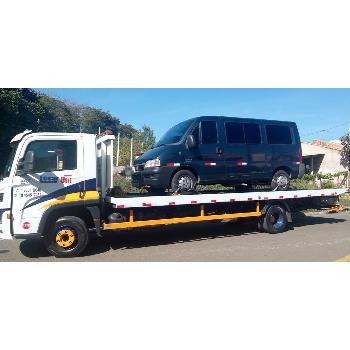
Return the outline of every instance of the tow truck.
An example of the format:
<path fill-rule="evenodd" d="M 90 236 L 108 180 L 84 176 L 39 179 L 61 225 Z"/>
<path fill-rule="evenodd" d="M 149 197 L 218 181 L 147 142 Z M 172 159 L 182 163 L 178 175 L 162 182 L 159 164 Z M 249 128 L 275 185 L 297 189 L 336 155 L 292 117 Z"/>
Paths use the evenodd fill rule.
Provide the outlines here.
<path fill-rule="evenodd" d="M 259 229 L 271 233 L 279 233 L 287 230 L 292 224 L 292 211 L 301 209 L 337 206 L 339 194 L 346 193 L 346 189 L 323 189 L 319 190 L 257 191 L 241 192 L 227 191 L 184 194 L 168 193 L 156 196 L 140 193 L 113 195 L 113 141 L 115 137 L 109 133 L 97 135 L 80 133 L 52 133 L 46 132 L 34 133 L 27 129 L 13 138 L 10 144 L 12 149 L 0 184 L 0 239 L 28 239 L 39 238 L 43 239 L 48 252 L 57 257 L 72 257 L 83 253 L 93 235 L 101 237 L 108 231 L 112 231 L 116 234 L 122 230 L 162 225 L 179 224 L 247 218 L 255 218 Z"/>

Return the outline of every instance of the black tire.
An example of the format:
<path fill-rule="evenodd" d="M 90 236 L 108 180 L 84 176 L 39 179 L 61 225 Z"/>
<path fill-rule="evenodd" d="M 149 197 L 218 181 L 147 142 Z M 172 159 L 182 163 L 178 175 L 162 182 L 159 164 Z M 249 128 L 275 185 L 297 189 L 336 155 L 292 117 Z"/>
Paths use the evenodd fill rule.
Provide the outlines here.
<path fill-rule="evenodd" d="M 284 208 L 282 206 L 278 205 L 271 205 L 262 219 L 262 227 L 263 231 L 273 234 L 280 233 L 286 231 L 288 224 L 286 212 Z"/>
<path fill-rule="evenodd" d="M 275 172 L 271 181 L 271 189 L 274 190 L 288 190 L 290 186 L 290 177 L 288 173 L 286 171 L 282 170 L 279 170 Z"/>
<path fill-rule="evenodd" d="M 197 184 L 197 179 L 195 175 L 189 170 L 180 170 L 174 174 L 172 178 L 170 187 L 173 192 L 177 192 L 178 191 L 184 193 L 194 191 Z"/>
<path fill-rule="evenodd" d="M 65 216 L 60 218 L 56 221 L 54 226 L 47 234 L 45 238 L 45 243 L 47 251 L 56 257 L 72 257 L 76 256 L 82 252 L 86 247 L 88 243 L 89 239 L 89 233 L 85 223 L 82 219 L 72 216 Z"/>

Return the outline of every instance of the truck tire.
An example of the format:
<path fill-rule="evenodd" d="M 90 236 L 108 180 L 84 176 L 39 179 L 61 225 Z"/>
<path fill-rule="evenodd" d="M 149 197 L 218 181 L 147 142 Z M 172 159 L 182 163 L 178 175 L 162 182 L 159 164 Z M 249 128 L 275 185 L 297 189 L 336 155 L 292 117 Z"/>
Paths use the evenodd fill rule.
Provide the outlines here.
<path fill-rule="evenodd" d="M 271 181 L 271 189 L 274 190 L 280 190 L 285 191 L 283 190 L 288 190 L 290 186 L 290 177 L 288 173 L 286 171 L 282 170 L 279 170 L 275 172 Z"/>
<path fill-rule="evenodd" d="M 45 243 L 47 251 L 56 257 L 72 257 L 76 256 L 82 252 L 86 247 L 88 243 L 89 239 L 89 234 L 88 230 L 84 221 L 78 217 L 72 216 L 65 216 L 58 219 L 55 223 L 54 227 L 49 231 L 45 237 Z"/>
<path fill-rule="evenodd" d="M 173 192 L 177 192 L 178 191 L 184 193 L 194 191 L 197 183 L 197 179 L 195 175 L 189 170 L 180 170 L 173 175 L 171 182 L 171 188 Z"/>
<path fill-rule="evenodd" d="M 266 212 L 266 213 L 262 218 L 261 222 L 262 224 L 260 227 L 262 226 L 263 231 L 273 234 L 284 232 L 287 229 L 288 223 L 286 212 L 285 210 L 282 206 L 278 205 L 271 205 Z"/>

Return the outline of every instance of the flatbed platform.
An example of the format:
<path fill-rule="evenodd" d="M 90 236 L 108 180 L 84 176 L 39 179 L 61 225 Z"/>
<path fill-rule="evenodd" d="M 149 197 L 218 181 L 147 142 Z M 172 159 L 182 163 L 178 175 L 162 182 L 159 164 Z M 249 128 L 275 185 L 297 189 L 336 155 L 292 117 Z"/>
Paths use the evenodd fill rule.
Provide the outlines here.
<path fill-rule="evenodd" d="M 183 195 L 172 195 L 152 196 L 146 195 L 119 197 L 106 197 L 106 201 L 112 204 L 113 207 L 121 209 L 128 208 L 159 207 L 182 205 L 191 205 L 217 203 L 243 202 L 258 201 L 264 201 L 307 198 L 318 197 L 331 197 L 338 196 L 348 191 L 345 189 L 321 189 L 319 190 L 299 190 L 277 191 L 263 191 L 241 192 L 232 192 L 206 193 Z"/>

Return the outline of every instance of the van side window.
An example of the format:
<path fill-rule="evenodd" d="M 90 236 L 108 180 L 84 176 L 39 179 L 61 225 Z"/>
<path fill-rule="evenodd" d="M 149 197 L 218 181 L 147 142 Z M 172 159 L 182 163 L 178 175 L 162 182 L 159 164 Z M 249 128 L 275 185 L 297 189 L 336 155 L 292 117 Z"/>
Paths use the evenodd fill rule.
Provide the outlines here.
<path fill-rule="evenodd" d="M 248 144 L 261 144 L 261 137 L 259 124 L 251 123 L 246 123 L 244 124 L 245 142 Z"/>
<path fill-rule="evenodd" d="M 245 143 L 244 136 L 243 125 L 242 123 L 230 122 L 226 122 L 225 125 L 227 143 Z"/>
<path fill-rule="evenodd" d="M 217 125 L 216 121 L 202 121 L 201 124 L 201 128 L 202 144 L 216 144 L 218 140 L 217 131 Z"/>
<path fill-rule="evenodd" d="M 51 141 L 47 140 L 41 141 L 34 141 L 29 144 L 25 152 L 34 151 L 34 157 L 33 172 L 39 173 L 40 172 L 45 172 L 67 170 L 73 170 L 77 168 L 77 141 L 64 141 L 55 140 Z"/>
<path fill-rule="evenodd" d="M 285 125 L 266 125 L 266 130 L 267 140 L 269 144 L 292 144 L 292 139 L 290 127 Z"/>

